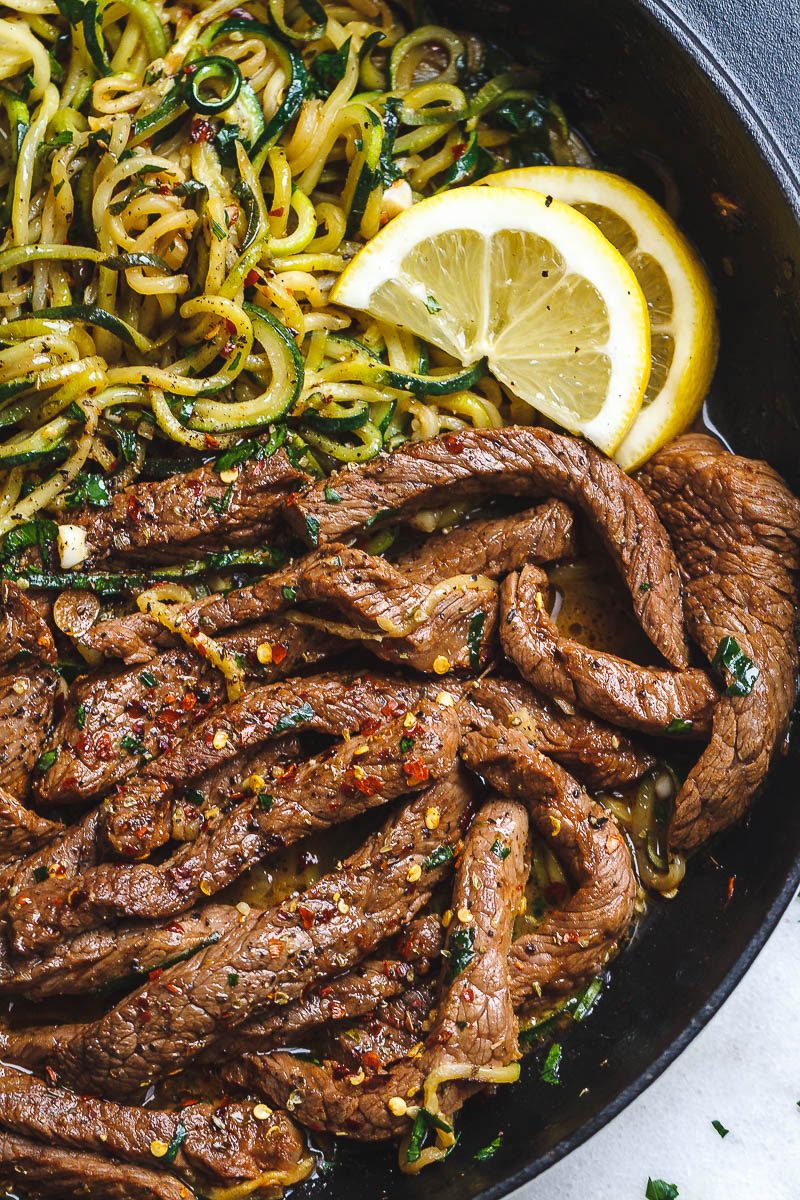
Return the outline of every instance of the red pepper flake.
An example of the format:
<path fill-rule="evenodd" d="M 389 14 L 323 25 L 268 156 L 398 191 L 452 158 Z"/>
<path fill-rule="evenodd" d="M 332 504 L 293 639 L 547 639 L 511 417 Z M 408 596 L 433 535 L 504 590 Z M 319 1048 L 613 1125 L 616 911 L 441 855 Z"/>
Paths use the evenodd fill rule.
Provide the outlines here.
<path fill-rule="evenodd" d="M 48 1065 L 45 1069 L 48 1078 L 52 1084 L 56 1084 L 58 1080 L 58 1076 L 56 1072 L 53 1068 Z"/>
<path fill-rule="evenodd" d="M 726 895 L 726 907 L 732 901 L 734 894 L 736 882 L 736 875 L 732 873 L 727 880 Z"/>
<path fill-rule="evenodd" d="M 255 269 L 251 269 L 246 276 L 244 281 L 245 287 L 254 287 L 259 285 L 262 281 L 259 274 Z"/>
<path fill-rule="evenodd" d="M 115 752 L 111 737 L 109 733 L 105 732 L 95 738 L 91 747 L 96 758 L 106 761 L 114 757 Z"/>
<path fill-rule="evenodd" d="M 285 208 L 282 206 L 278 206 L 268 211 L 270 216 L 278 218 L 284 216 Z"/>
<path fill-rule="evenodd" d="M 148 980 L 152 982 L 157 981 L 159 977 L 163 974 L 163 968 L 157 968 L 148 972 Z"/>
<path fill-rule="evenodd" d="M 388 698 L 382 707 L 381 712 L 385 717 L 390 718 L 396 717 L 405 711 L 405 706 L 393 698 Z"/>
<path fill-rule="evenodd" d="M 172 193 L 172 189 L 170 185 L 166 183 L 161 183 L 157 186 L 156 190 L 159 195 L 168 195 Z"/>
<path fill-rule="evenodd" d="M 169 992 L 174 995 L 181 995 L 182 993 L 180 988 L 176 984 L 169 982 L 165 985 L 165 989 Z"/>
<path fill-rule="evenodd" d="M 475 1000 L 475 995 L 473 990 L 470 986 L 465 986 L 462 991 L 462 997 L 466 1002 L 470 1003 Z"/>
<path fill-rule="evenodd" d="M 427 782 L 430 777 L 430 771 L 428 767 L 420 757 L 407 760 L 403 763 L 403 771 L 409 783 L 418 784 Z"/>
<path fill-rule="evenodd" d="M 219 449 L 219 440 L 213 435 L 207 432 L 204 436 L 204 442 L 207 449 Z"/>
<path fill-rule="evenodd" d="M 466 143 L 456 143 L 451 149 L 451 153 L 454 160 L 459 159 L 466 149 Z"/>
<path fill-rule="evenodd" d="M 190 711 L 195 708 L 197 702 L 197 698 L 194 692 L 188 691 L 181 700 L 180 705 L 184 711 Z"/>
<path fill-rule="evenodd" d="M 127 505 L 128 516 L 133 523 L 138 523 L 141 519 L 141 514 L 142 506 L 135 494 L 131 493 L 128 498 Z"/>
<path fill-rule="evenodd" d="M 374 1072 L 380 1071 L 382 1067 L 382 1062 L 378 1054 L 374 1051 L 367 1051 L 362 1055 L 361 1060 L 364 1067 Z"/>
<path fill-rule="evenodd" d="M 214 127 L 210 122 L 200 118 L 195 118 L 192 123 L 190 131 L 190 141 L 193 143 L 207 142 L 212 140 L 214 136 Z"/>
<path fill-rule="evenodd" d="M 288 656 L 288 648 L 284 645 L 280 643 L 273 643 L 272 648 L 272 658 L 274 664 L 279 664 Z"/>
<path fill-rule="evenodd" d="M 267 945 L 269 957 L 278 958 L 282 956 L 284 952 L 285 946 L 283 941 L 279 939 L 270 939 Z"/>
<path fill-rule="evenodd" d="M 304 929 L 309 930 L 314 925 L 315 915 L 312 909 L 303 904 L 299 904 L 297 910 L 301 920 Z"/>
<path fill-rule="evenodd" d="M 381 727 L 382 722 L 381 722 L 375 718 L 368 718 L 361 724 L 359 731 L 360 735 L 365 736 L 371 736 L 377 729 Z"/>
<path fill-rule="evenodd" d="M 185 724 L 185 719 L 182 713 L 173 709 L 165 708 L 160 711 L 156 718 L 156 722 L 158 726 L 168 731 L 174 732 L 182 728 Z"/>
<path fill-rule="evenodd" d="M 448 451 L 453 454 L 461 454 L 464 450 L 464 441 L 462 437 L 456 434 L 446 434 L 443 440 Z"/>
<path fill-rule="evenodd" d="M 349 768 L 344 775 L 342 785 L 342 790 L 349 794 L 357 792 L 369 797 L 379 795 L 383 788 L 383 780 L 379 777 L 363 773 L 361 769 Z"/>

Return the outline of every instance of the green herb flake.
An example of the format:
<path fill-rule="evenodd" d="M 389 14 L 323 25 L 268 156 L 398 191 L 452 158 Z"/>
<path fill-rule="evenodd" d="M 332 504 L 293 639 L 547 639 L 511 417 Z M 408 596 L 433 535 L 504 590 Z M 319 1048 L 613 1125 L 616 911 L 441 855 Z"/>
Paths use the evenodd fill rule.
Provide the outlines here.
<path fill-rule="evenodd" d="M 352 38 L 348 37 L 336 51 L 324 51 L 315 57 L 310 67 L 310 81 L 311 89 L 316 96 L 322 99 L 327 99 L 344 76 L 348 65 Z"/>
<path fill-rule="evenodd" d="M 49 769 L 56 761 L 58 757 L 58 749 L 51 749 L 38 757 L 35 764 L 36 770 L 43 772 Z"/>
<path fill-rule="evenodd" d="M 559 1085 L 561 1081 L 559 1077 L 560 1068 L 562 1057 L 562 1048 L 561 1044 L 556 1042 L 550 1047 L 544 1063 L 540 1071 L 540 1079 L 544 1082 L 551 1085 Z"/>
<path fill-rule="evenodd" d="M 216 240 L 221 241 L 226 239 L 227 235 L 226 230 L 214 219 L 210 217 L 209 222 L 210 229 Z"/>
<path fill-rule="evenodd" d="M 80 473 L 76 479 L 76 486 L 66 495 L 66 506 L 71 509 L 83 505 L 99 508 L 105 508 L 110 506 L 111 498 L 107 480 L 102 476 L 94 473 Z"/>
<path fill-rule="evenodd" d="M 273 808 L 274 798 L 270 793 L 262 792 L 258 793 L 257 800 L 258 806 L 261 811 L 268 812 Z"/>
<path fill-rule="evenodd" d="M 364 526 L 365 529 L 369 529 L 377 523 L 393 516 L 395 512 L 395 510 L 391 508 L 385 508 L 377 511 L 365 521 Z"/>
<path fill-rule="evenodd" d="M 450 936 L 447 953 L 448 959 L 447 978 L 450 983 L 461 974 L 473 960 L 475 952 L 474 948 L 475 930 L 473 925 L 464 925 L 456 929 Z"/>
<path fill-rule="evenodd" d="M 48 879 L 49 875 L 49 869 L 45 866 L 37 866 L 32 873 L 35 882 L 40 883 Z"/>
<path fill-rule="evenodd" d="M 318 519 L 308 514 L 305 519 L 306 528 L 309 541 L 312 546 L 318 546 L 319 542 L 319 536 L 320 524 Z"/>
<path fill-rule="evenodd" d="M 406 1153 L 407 1162 L 411 1163 L 419 1160 L 426 1135 L 431 1129 L 437 1129 L 446 1133 L 453 1133 L 451 1125 L 422 1106 L 414 1119 Z"/>
<path fill-rule="evenodd" d="M 433 315 L 437 314 L 442 311 L 442 306 L 433 295 L 428 294 L 425 301 L 425 306 L 428 312 Z"/>
<path fill-rule="evenodd" d="M 486 619 L 486 613 L 482 610 L 474 614 L 469 623 L 467 641 L 469 652 L 470 666 L 472 670 L 477 670 L 480 664 L 482 640 Z"/>
<path fill-rule="evenodd" d="M 84 703 L 80 703 L 77 708 L 76 715 L 76 723 L 79 730 L 84 730 L 86 725 L 87 717 L 87 711 Z"/>
<path fill-rule="evenodd" d="M 228 986 L 232 988 L 237 986 L 239 982 L 239 974 L 236 972 L 229 972 L 227 976 Z"/>
<path fill-rule="evenodd" d="M 680 1195 L 676 1184 L 666 1182 L 663 1180 L 648 1178 L 645 1194 L 646 1200 L 675 1200 Z"/>
<path fill-rule="evenodd" d="M 232 482 L 226 489 L 226 491 L 220 499 L 212 498 L 209 499 L 209 507 L 215 512 L 220 515 L 226 513 L 230 505 L 234 492 L 235 483 Z"/>
<path fill-rule="evenodd" d="M 272 736 L 297 728 L 298 726 L 309 722 L 313 720 L 315 716 L 315 712 L 308 702 L 304 702 L 302 705 L 278 718 L 271 731 Z"/>
<path fill-rule="evenodd" d="M 492 1158 L 498 1152 L 502 1145 L 503 1135 L 502 1130 L 489 1144 L 483 1147 L 476 1152 L 473 1157 L 474 1161 L 481 1162 Z"/>
<path fill-rule="evenodd" d="M 649 592 L 652 588 L 652 584 L 648 581 L 643 581 L 639 586 L 639 590 L 641 593 L 645 593 Z"/>
<path fill-rule="evenodd" d="M 511 848 L 500 839 L 498 837 L 491 846 L 491 852 L 494 857 L 502 861 L 506 859 L 511 854 Z"/>
<path fill-rule="evenodd" d="M 692 719 L 674 718 L 665 726 L 665 732 L 669 734 L 674 734 L 688 732 L 692 731 L 693 725 Z"/>
<path fill-rule="evenodd" d="M 177 1155 L 188 1135 L 188 1131 L 181 1121 L 179 1120 L 174 1134 L 168 1146 L 167 1152 L 165 1153 L 160 1161 L 163 1163 L 172 1164 L 175 1160 Z"/>
<path fill-rule="evenodd" d="M 120 739 L 120 746 L 130 754 L 137 754 L 141 756 L 147 756 L 148 752 L 143 742 L 137 736 L 130 734 L 125 734 Z"/>
<path fill-rule="evenodd" d="M 725 636 L 720 641 L 712 661 L 712 667 L 722 675 L 726 682 L 725 695 L 737 697 L 749 695 L 760 675 L 760 670 L 755 664 L 742 650 L 737 640 L 731 636 Z"/>
<path fill-rule="evenodd" d="M 324 488 L 324 496 L 326 503 L 335 504 L 341 503 L 342 499 L 341 495 L 330 485 L 326 485 Z"/>
<path fill-rule="evenodd" d="M 454 852 L 450 846 L 443 845 L 436 848 L 431 854 L 422 861 L 422 868 L 427 871 L 435 869 L 448 863 L 453 861 L 455 857 Z"/>
<path fill-rule="evenodd" d="M 714 1119 L 711 1123 L 716 1132 L 718 1133 L 721 1138 L 725 1138 L 730 1131 L 718 1120 Z"/>
<path fill-rule="evenodd" d="M 400 749 L 401 753 L 406 754 L 412 750 L 415 744 L 415 738 L 405 736 L 400 739 Z"/>
<path fill-rule="evenodd" d="M 290 603 L 296 602 L 297 597 L 297 590 L 294 586 L 286 585 L 281 587 L 281 594 L 284 600 Z"/>
<path fill-rule="evenodd" d="M 157 685 L 157 680 L 155 675 L 149 670 L 144 670 L 138 675 L 143 684 L 149 689 L 155 688 Z"/>

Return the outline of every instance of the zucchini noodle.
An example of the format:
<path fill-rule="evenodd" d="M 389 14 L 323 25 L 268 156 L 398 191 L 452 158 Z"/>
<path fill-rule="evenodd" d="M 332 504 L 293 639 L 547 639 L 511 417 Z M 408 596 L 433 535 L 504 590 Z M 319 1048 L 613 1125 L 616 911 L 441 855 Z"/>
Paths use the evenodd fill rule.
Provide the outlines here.
<path fill-rule="evenodd" d="M 168 583 L 158 585 L 140 593 L 136 599 L 139 610 L 153 617 L 168 631 L 178 636 L 202 658 L 206 660 L 223 675 L 226 681 L 228 700 L 234 702 L 242 697 L 244 687 L 244 670 L 237 658 L 212 638 L 198 629 L 194 623 L 187 620 L 185 613 L 172 608 L 172 604 L 185 604 L 193 599 L 191 591 L 182 586 Z"/>
<path fill-rule="evenodd" d="M 402 208 L 433 192 L 512 166 L 565 159 L 574 140 L 559 108 L 540 92 L 535 72 L 517 69 L 505 53 L 435 24 L 413 28 L 383 0 L 290 4 L 282 0 L 255 0 L 243 10 L 232 0 L 167 5 L 164 0 L 100 0 L 92 4 L 15 0 L 0 18 L 0 320 L 0 492 L 0 533 L 44 510 L 57 511 L 72 480 L 89 460 L 112 478 L 110 490 L 181 453 L 231 449 L 237 442 L 285 424 L 297 463 L 317 474 L 444 431 L 502 425 L 512 417 L 511 397 L 480 372 L 466 379 L 457 366 L 407 333 L 337 310 L 328 303 L 332 284 L 359 248 Z M 123 438 L 135 437 L 134 470 L 118 451 Z M 96 397 L 84 423 L 69 406 Z"/>

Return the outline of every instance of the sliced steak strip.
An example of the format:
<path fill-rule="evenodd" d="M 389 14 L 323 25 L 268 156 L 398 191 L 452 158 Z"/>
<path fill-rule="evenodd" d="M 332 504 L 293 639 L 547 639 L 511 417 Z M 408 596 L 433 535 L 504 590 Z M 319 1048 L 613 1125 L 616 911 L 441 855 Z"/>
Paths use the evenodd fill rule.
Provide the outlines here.
<path fill-rule="evenodd" d="M 372 1013 L 382 1004 L 406 992 L 418 978 L 429 973 L 432 965 L 440 956 L 444 940 L 441 923 L 436 915 L 416 918 L 405 933 L 381 955 L 366 960 L 351 971 L 315 986 L 289 1007 L 246 1022 L 230 1036 L 221 1038 L 210 1049 L 208 1059 L 227 1063 L 246 1053 L 260 1053 L 301 1039 L 312 1030 L 328 1023 L 354 1019 Z"/>
<path fill-rule="evenodd" d="M 34 1067 L 53 1066 L 65 1080 L 115 1097 L 140 1096 L 142 1087 L 179 1069 L 220 1037 L 253 1016 L 301 997 L 309 985 L 343 972 L 371 954 L 377 944 L 401 930 L 426 903 L 445 868 L 426 866 L 436 847 L 457 843 L 475 795 L 475 784 L 456 768 L 452 774 L 407 805 L 337 870 L 325 876 L 300 896 L 257 914 L 251 913 L 234 932 L 187 961 L 167 969 L 94 1022 L 84 1026 L 32 1027 L 19 1032 L 0 1031 L 0 1052 L 6 1060 Z M 440 810 L 437 829 L 429 830 L 424 817 L 430 807 Z"/>
<path fill-rule="evenodd" d="M 19 861 L 6 865 L 0 872 L 0 890 L 7 896 L 14 895 L 14 889 L 30 885 L 45 873 L 68 877 L 80 873 L 97 862 L 99 858 L 99 832 L 101 828 L 100 810 L 93 810 L 75 824 L 64 828 L 63 832 Z"/>
<path fill-rule="evenodd" d="M 511 982 L 516 1006 L 540 999 L 542 995 L 570 992 L 585 978 L 597 973 L 613 953 L 630 925 L 637 886 L 629 849 L 615 823 L 601 806 L 597 805 L 563 769 L 539 753 L 521 732 L 489 726 L 484 731 L 467 734 L 462 745 L 463 760 L 502 793 L 528 805 L 532 826 L 563 863 L 566 874 L 576 891 L 561 909 L 550 911 L 536 929 L 517 938 L 511 952 Z"/>
<path fill-rule="evenodd" d="M 139 922 L 88 931 L 58 944 L 47 957 L 11 962 L 0 941 L 0 995 L 23 994 L 30 999 L 95 992 L 121 992 L 141 984 L 150 974 L 191 956 L 241 923 L 241 915 L 234 906 L 207 904 L 200 909 L 184 913 L 168 923 Z"/>
<path fill-rule="evenodd" d="M 26 808 L 12 795 L 0 787 L 0 864 L 15 863 L 22 857 L 53 841 L 64 828 L 60 824 L 46 819 Z"/>
<path fill-rule="evenodd" d="M 685 781 L 676 801 L 671 833 L 675 846 L 690 850 L 742 817 L 766 775 L 773 757 L 784 737 L 796 695 L 798 660 L 794 621 L 797 598 L 794 573 L 800 565 L 800 500 L 792 495 L 779 475 L 765 463 L 729 454 L 715 439 L 702 435 L 685 435 L 658 453 L 639 476 L 672 537 L 682 570 L 689 633 L 710 662 L 724 638 L 732 636 L 760 673 L 748 695 L 724 695 L 715 709 L 710 743 Z"/>
<path fill-rule="evenodd" d="M 696 668 L 675 671 L 642 666 L 562 636 L 546 610 L 547 578 L 537 567 L 526 567 L 518 574 L 509 575 L 502 585 L 501 643 L 508 658 L 528 681 L 552 700 L 580 707 L 621 727 L 659 736 L 676 733 L 700 735 L 708 731 L 718 694 L 706 673 Z"/>
<path fill-rule="evenodd" d="M 15 954 L 24 957 L 40 954 L 76 933 L 124 918 L 158 919 L 178 914 L 206 896 L 215 895 L 272 850 L 349 819 L 370 808 L 429 785 L 451 771 L 461 732 L 454 710 L 425 703 L 368 735 L 349 738 L 324 756 L 290 767 L 265 790 L 266 782 L 261 776 L 252 786 L 249 799 L 218 818 L 208 831 L 164 864 L 99 865 L 75 879 L 50 879 L 21 890 L 7 902 L 8 940 Z"/>
<path fill-rule="evenodd" d="M 158 550 L 168 550 L 175 558 L 183 547 L 198 548 L 220 535 L 227 545 L 253 545 L 281 523 L 281 505 L 286 496 L 308 478 L 301 470 L 293 466 L 283 449 L 268 457 L 255 457 L 242 464 L 233 484 L 226 484 L 211 464 L 187 473 L 177 474 L 161 481 L 136 483 L 113 496 L 109 507 L 80 509 L 70 512 L 70 522 L 85 528 L 93 562 L 113 554 L 151 559 Z"/>
<path fill-rule="evenodd" d="M 493 721 L 521 730 L 533 741 L 540 752 L 553 758 L 575 774 L 591 789 L 613 789 L 640 778 L 655 765 L 654 757 L 634 744 L 618 730 L 594 718 L 577 713 L 570 716 L 555 704 L 543 698 L 522 680 L 497 677 L 486 677 L 466 686 L 463 693 L 477 713 L 471 717 L 467 709 L 458 709 L 463 724 L 479 729 Z"/>
<path fill-rule="evenodd" d="M 2 642 L 0 653 L 0 728 L 3 734 L 0 749 L 0 787 L 19 800 L 27 795 L 32 771 L 46 743 L 56 698 L 60 690 L 60 678 L 54 668 L 56 653 L 52 635 L 44 619 L 16 585 L 8 581 L 0 581 L 0 635 Z"/>
<path fill-rule="evenodd" d="M 399 569 L 423 579 L 445 578 L 449 575 L 479 573 L 497 579 L 528 562 L 546 563 L 573 556 L 575 552 L 574 522 L 571 510 L 562 501 L 550 500 L 536 507 L 514 515 L 490 519 L 474 519 L 446 532 L 431 535 L 416 548 L 405 553 L 395 561 Z"/>
<path fill-rule="evenodd" d="M 510 426 L 500 429 L 469 430 L 403 446 L 389 456 L 381 456 L 363 467 L 344 469 L 331 476 L 327 486 L 342 498 L 335 505 L 326 501 L 324 484 L 313 484 L 303 495 L 291 497 L 286 509 L 288 518 L 309 543 L 321 545 L 340 541 L 367 527 L 373 528 L 409 516 L 420 509 L 488 494 L 549 495 L 583 509 L 627 583 L 636 615 L 652 642 L 673 665 L 684 668 L 688 663 L 678 569 L 668 538 L 643 490 L 613 463 L 581 440 L 539 428 Z"/>
<path fill-rule="evenodd" d="M 224 677 L 188 647 L 176 647 L 159 653 L 142 667 L 107 670 L 86 676 L 73 685 L 64 714 L 49 742 L 58 757 L 38 783 L 37 794 L 44 804 L 70 804 L 101 794 L 137 771 L 145 761 L 167 751 L 184 731 L 197 723 L 226 698 Z M 253 626 L 220 639 L 220 644 L 245 662 L 249 680 L 261 684 L 282 678 L 336 653 L 339 644 L 318 631 L 278 621 Z"/>
<path fill-rule="evenodd" d="M 0 1131 L 0 1184 L 18 1194 L 22 1193 L 29 1200 L 131 1200 L 196 1200 L 196 1195 L 185 1183 L 163 1171 L 113 1161 L 103 1155 L 67 1149 Z"/>
<path fill-rule="evenodd" d="M 377 1072 L 356 1086 L 330 1062 L 318 1066 L 281 1052 L 263 1056 L 247 1055 L 223 1070 L 227 1081 L 265 1093 L 278 1104 L 295 1095 L 295 1117 L 312 1128 L 359 1139 L 385 1139 L 409 1132 L 409 1116 L 395 1116 L 387 1104 L 392 1097 L 413 1098 L 447 1121 L 474 1089 L 482 1069 L 508 1066 L 518 1059 L 517 1029 L 510 993 L 509 956 L 514 918 L 521 903 L 527 872 L 524 855 L 528 824 L 525 808 L 512 802 L 494 800 L 483 805 L 468 834 L 454 884 L 452 907 L 457 914 L 448 930 L 442 994 L 423 1055 L 397 1064 L 387 1073 Z M 435 1155 L 424 1151 L 419 1166 L 443 1156 L 441 1149 Z M 438 1086 L 440 1075 L 446 1081 L 448 1069 L 463 1072 Z"/>
<path fill-rule="evenodd" d="M 303 1139 L 284 1113 L 273 1113 L 264 1121 L 255 1119 L 251 1103 L 194 1104 L 175 1112 L 147 1108 L 123 1106 L 110 1101 L 81 1096 L 64 1088 L 46 1085 L 29 1075 L 6 1067 L 0 1067 L 0 1126 L 14 1134 L 39 1139 L 69 1149 L 107 1155 L 122 1161 L 150 1167 L 159 1160 L 152 1147 L 164 1146 L 170 1173 L 204 1188 L 209 1182 L 230 1184 L 263 1179 L 267 1172 L 292 1176 L 286 1182 L 295 1182 L 311 1171 L 312 1161 L 306 1154 Z"/>
<path fill-rule="evenodd" d="M 394 680 L 341 674 L 329 674 L 285 681 L 255 689 L 236 703 L 221 705 L 162 756 L 144 766 L 141 773 L 104 802 L 105 835 L 116 854 L 137 858 L 168 841 L 172 831 L 172 794 L 273 738 L 282 737 L 294 730 L 313 730 L 335 736 L 362 728 L 367 721 L 381 725 L 387 717 L 405 711 L 419 699 L 419 689 Z"/>

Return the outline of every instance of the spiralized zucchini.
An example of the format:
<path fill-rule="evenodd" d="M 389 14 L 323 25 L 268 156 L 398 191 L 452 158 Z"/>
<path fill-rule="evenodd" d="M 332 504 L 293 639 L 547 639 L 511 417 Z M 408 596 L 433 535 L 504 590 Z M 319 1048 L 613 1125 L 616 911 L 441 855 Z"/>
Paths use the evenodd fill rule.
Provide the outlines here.
<path fill-rule="evenodd" d="M 510 399 L 480 368 L 464 372 L 404 332 L 359 320 L 328 303 L 332 283 L 361 244 L 415 199 L 509 166 L 564 159 L 571 134 L 559 109 L 542 95 L 532 72 L 515 69 L 507 55 L 437 25 L 410 26 L 386 1 L 255 0 L 243 10 L 232 0 L 169 5 L 160 0 L 58 0 L 56 4 L 17 4 L 0 22 L 0 369 L 0 535 L 44 509 L 56 512 L 76 474 L 85 468 L 111 476 L 111 491 L 178 456 L 175 446 L 212 454 L 278 425 L 288 427 L 288 443 L 302 466 L 321 474 L 344 462 L 362 462 L 399 443 L 469 426 L 496 426 L 511 418 Z"/>

